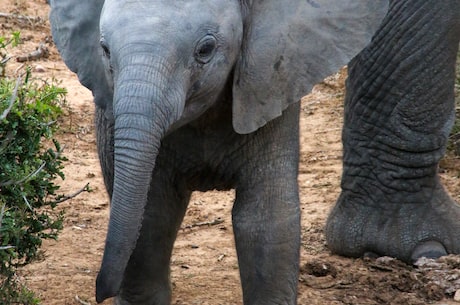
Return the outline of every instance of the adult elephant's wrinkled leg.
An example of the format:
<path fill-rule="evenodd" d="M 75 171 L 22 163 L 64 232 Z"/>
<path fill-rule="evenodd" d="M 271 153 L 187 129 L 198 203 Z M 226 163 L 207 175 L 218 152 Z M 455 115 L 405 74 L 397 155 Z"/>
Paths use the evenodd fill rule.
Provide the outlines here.
<path fill-rule="evenodd" d="M 345 106 L 345 124 L 343 132 L 344 158 L 343 163 L 342 192 L 335 207 L 329 216 L 326 232 L 329 247 L 333 252 L 349 256 L 360 256 L 368 252 L 396 257 L 409 262 L 421 256 L 437 257 L 449 253 L 460 253 L 460 206 L 453 201 L 441 184 L 437 171 L 439 162 L 445 152 L 447 138 L 454 119 L 454 95 L 455 63 L 460 37 L 460 2 L 456 0 L 444 1 L 415 1 L 392 1 L 388 14 L 370 45 L 350 63 Z"/>
<path fill-rule="evenodd" d="M 234 232 L 245 305 L 296 304 L 300 242 L 300 214 L 297 179 L 299 142 L 298 137 L 298 104 L 287 109 L 283 116 L 271 122 L 257 132 L 254 138 L 248 144 L 249 153 L 245 155 L 241 178 L 236 189 L 236 200 L 232 211 Z"/>
<path fill-rule="evenodd" d="M 115 305 L 169 305 L 171 301 L 170 272 L 170 261 L 173 245 L 177 235 L 177 231 L 184 216 L 190 197 L 191 192 L 187 189 L 183 180 L 176 177 L 167 169 L 158 169 L 159 165 L 154 172 L 146 206 L 141 231 L 134 251 L 129 261 L 123 280 L 120 294 L 115 300 Z"/>

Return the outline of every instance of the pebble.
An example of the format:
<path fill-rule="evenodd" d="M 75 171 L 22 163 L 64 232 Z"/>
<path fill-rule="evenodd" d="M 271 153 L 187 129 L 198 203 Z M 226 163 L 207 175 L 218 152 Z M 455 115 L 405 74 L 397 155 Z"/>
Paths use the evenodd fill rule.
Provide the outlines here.
<path fill-rule="evenodd" d="M 460 290 L 457 290 L 454 295 L 454 301 L 459 302 L 460 302 Z"/>
<path fill-rule="evenodd" d="M 46 70 L 44 66 L 40 65 L 35 65 L 34 71 L 39 73 L 43 73 L 47 71 Z"/>

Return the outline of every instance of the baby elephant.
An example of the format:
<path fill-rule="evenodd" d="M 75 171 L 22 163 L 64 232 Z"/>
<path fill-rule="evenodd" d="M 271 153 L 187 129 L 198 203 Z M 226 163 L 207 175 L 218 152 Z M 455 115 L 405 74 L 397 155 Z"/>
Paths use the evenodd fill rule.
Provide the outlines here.
<path fill-rule="evenodd" d="M 366 252 L 395 256 L 405 260 L 428 254 L 436 256 L 460 251 L 460 209 L 444 191 L 436 174 L 436 166 L 444 151 L 446 139 L 453 116 L 453 87 L 455 56 L 459 42 L 460 1 L 320 0 L 50 0 L 50 18 L 54 40 L 66 64 L 93 93 L 96 106 L 97 146 L 106 187 L 111 199 L 110 219 L 102 264 L 96 283 L 97 303 L 114 296 L 116 304 L 171 304 L 169 266 L 174 240 L 193 191 L 236 189 L 236 198 L 232 212 L 235 237 L 245 305 L 296 304 L 300 239 L 300 215 L 297 179 L 299 146 L 299 100 L 318 82 L 345 64 L 365 47 L 350 65 L 344 134 L 344 171 L 341 196 L 329 219 L 326 232 L 330 249 L 339 254 L 359 256 Z"/>

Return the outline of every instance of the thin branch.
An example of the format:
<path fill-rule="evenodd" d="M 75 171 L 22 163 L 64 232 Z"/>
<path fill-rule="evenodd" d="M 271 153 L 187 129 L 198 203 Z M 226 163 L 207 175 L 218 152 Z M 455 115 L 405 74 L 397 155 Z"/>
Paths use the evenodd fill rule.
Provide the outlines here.
<path fill-rule="evenodd" d="M 69 195 L 62 196 L 62 197 L 55 201 L 49 203 L 52 204 L 57 204 L 66 201 L 75 197 L 79 195 L 80 193 L 85 192 L 89 192 L 91 191 L 89 185 L 89 183 L 88 182 L 85 186 L 73 194 Z"/>
<path fill-rule="evenodd" d="M 42 125 L 47 127 L 53 125 L 58 121 L 56 120 L 52 121 L 46 123 L 42 123 Z"/>
<path fill-rule="evenodd" d="M 29 16 L 21 15 L 17 14 L 5 13 L 0 12 L 0 18 L 13 19 L 23 23 L 35 24 L 40 23 L 44 23 L 45 20 L 42 18 L 38 16 Z"/>
<path fill-rule="evenodd" d="M 200 222 L 189 225 L 187 225 L 181 228 L 181 229 L 185 230 L 186 229 L 191 229 L 195 227 L 210 226 L 212 226 L 220 224 L 224 222 L 224 220 L 223 219 L 219 217 L 211 221 L 204 222 Z"/>
<path fill-rule="evenodd" d="M 20 180 L 16 181 L 11 180 L 1 183 L 0 182 L 0 187 L 14 185 L 12 184 L 19 185 L 29 180 L 34 177 L 41 171 L 42 171 L 46 164 L 46 162 L 43 162 L 39 168 L 34 172 L 30 174 L 24 178 Z"/>
<path fill-rule="evenodd" d="M 16 248 L 15 246 L 2 246 L 1 245 L 0 250 L 5 250 L 9 249 Z"/>
<path fill-rule="evenodd" d="M 26 195 L 22 195 L 24 201 L 26 205 L 32 213 L 33 212 L 35 211 L 33 209 L 29 202 L 25 196 Z"/>
<path fill-rule="evenodd" d="M 17 97 L 17 93 L 19 85 L 21 82 L 21 77 L 18 77 L 11 97 L 9 103 L 8 108 L 4 110 L 4 111 L 0 117 L 0 120 L 2 120 L 6 118 L 6 117 L 9 113 L 10 112 Z"/>
<path fill-rule="evenodd" d="M 38 47 L 33 51 L 25 55 L 19 56 L 16 58 L 17 62 L 25 62 L 35 60 L 37 60 L 41 58 L 47 58 L 49 55 L 49 51 L 45 44 L 44 43 L 40 43 Z"/>
<path fill-rule="evenodd" d="M 1 230 L 3 220 L 4 212 L 5 212 L 6 202 L 4 202 L 0 211 L 0 232 Z"/>
<path fill-rule="evenodd" d="M 6 65 L 6 64 L 11 58 L 11 56 L 5 56 L 0 62 L 0 66 L 2 66 Z"/>
<path fill-rule="evenodd" d="M 22 64 L 18 66 L 15 70 L 14 74 L 17 75 L 18 75 L 20 70 L 24 68 L 25 64 L 23 62 Z M 22 73 L 23 75 L 27 73 L 28 72 L 24 72 Z"/>

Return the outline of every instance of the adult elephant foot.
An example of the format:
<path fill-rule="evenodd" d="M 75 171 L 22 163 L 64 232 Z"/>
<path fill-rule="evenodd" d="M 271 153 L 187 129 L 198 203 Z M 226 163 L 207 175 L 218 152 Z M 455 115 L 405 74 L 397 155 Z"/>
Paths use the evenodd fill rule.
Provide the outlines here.
<path fill-rule="evenodd" d="M 326 233 L 329 246 L 335 253 L 357 257 L 369 252 L 396 257 L 408 262 L 422 256 L 436 257 L 449 253 L 460 253 L 460 206 L 451 199 L 442 186 L 437 172 L 439 162 L 446 150 L 446 144 L 455 116 L 454 83 L 455 79 L 455 66 L 460 38 L 460 2 L 456 0 L 440 1 L 430 0 L 424 1 L 409 0 L 405 1 L 390 1 L 389 12 L 370 44 L 350 62 L 344 113 L 342 193 L 328 220 Z"/>
<path fill-rule="evenodd" d="M 383 202 L 385 198 L 378 202 L 368 202 L 369 198 L 363 198 L 347 191 L 342 193 L 335 207 L 332 211 L 327 222 L 326 233 L 329 248 L 335 253 L 346 256 L 359 257 L 370 253 L 395 257 L 407 262 L 413 262 L 422 257 L 436 258 L 451 253 L 460 253 L 460 206 L 452 200 L 439 183 L 434 189 L 426 190 L 424 195 L 428 200 L 424 202 Z"/>

